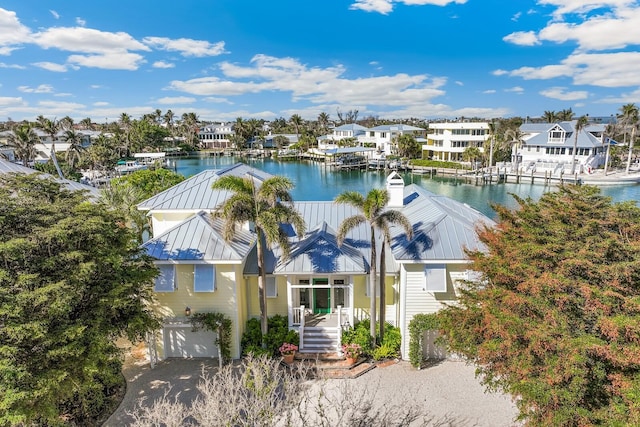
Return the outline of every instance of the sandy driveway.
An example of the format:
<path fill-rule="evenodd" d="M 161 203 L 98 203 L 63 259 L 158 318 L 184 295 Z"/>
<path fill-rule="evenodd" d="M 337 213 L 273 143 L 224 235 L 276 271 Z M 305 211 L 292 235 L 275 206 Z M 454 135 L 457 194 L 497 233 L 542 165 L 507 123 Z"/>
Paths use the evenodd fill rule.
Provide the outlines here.
<path fill-rule="evenodd" d="M 376 402 L 396 402 L 409 396 L 417 403 L 421 405 L 436 419 L 455 419 L 454 425 L 464 427 L 504 427 L 520 425 L 513 421 L 518 412 L 508 396 L 494 393 L 487 393 L 474 376 L 474 368 L 462 362 L 452 361 L 445 361 L 439 364 L 419 370 L 412 368 L 408 362 L 402 362 L 382 368 L 378 367 L 355 379 L 335 380 L 328 381 L 348 381 L 354 384 L 367 384 L 370 389 L 373 384 L 376 390 Z M 129 357 L 125 364 L 124 372 L 128 382 L 126 396 L 119 408 L 107 421 L 103 426 L 112 427 L 126 426 L 131 421 L 126 412 L 132 411 L 140 398 L 146 398 L 146 402 L 150 402 L 164 395 L 167 390 L 171 389 L 169 396 L 174 396 L 179 393 L 179 398 L 183 401 L 190 401 L 197 394 L 196 387 L 203 368 L 210 373 L 217 368 L 216 360 L 206 359 L 173 359 L 162 362 L 152 369 L 146 361 L 134 360 Z"/>

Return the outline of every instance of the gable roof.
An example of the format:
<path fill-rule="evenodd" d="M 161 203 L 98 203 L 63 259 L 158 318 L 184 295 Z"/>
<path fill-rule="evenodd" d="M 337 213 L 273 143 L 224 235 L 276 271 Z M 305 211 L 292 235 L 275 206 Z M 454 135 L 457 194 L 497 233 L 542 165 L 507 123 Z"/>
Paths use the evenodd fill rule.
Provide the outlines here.
<path fill-rule="evenodd" d="M 232 194 L 228 191 L 211 189 L 212 184 L 221 177 L 229 175 L 241 177 L 250 176 L 261 182 L 273 176 L 272 175 L 241 163 L 237 163 L 227 168 L 215 170 L 206 170 L 138 204 L 138 210 L 162 210 L 195 211 L 205 210 L 211 212 Z"/>
<path fill-rule="evenodd" d="M 157 237 L 146 242 L 141 246 L 149 256 L 161 261 L 172 261 L 235 262 L 240 263 L 246 257 L 254 242 L 254 235 L 247 230 L 237 230 L 234 240 L 230 242 L 225 241 L 222 235 L 223 224 L 221 220 L 212 218 L 205 212 L 200 212 Z"/>
<path fill-rule="evenodd" d="M 278 262 L 273 274 L 310 274 L 323 273 L 346 274 L 363 274 L 369 271 L 369 267 L 364 258 L 362 252 L 345 242 L 339 247 L 336 237 L 336 233 L 326 222 L 322 223 L 308 234 L 304 239 L 293 246 L 288 260 Z"/>
<path fill-rule="evenodd" d="M 575 128 L 577 121 L 566 121 L 555 123 L 526 123 L 520 126 L 520 130 L 526 135 L 523 139 L 527 145 L 536 146 L 565 146 L 570 143 L 573 144 L 575 136 Z M 601 134 L 605 131 L 606 125 L 599 123 L 589 123 L 578 133 L 577 148 L 589 148 L 598 147 L 602 145 L 600 138 L 594 135 L 594 133 Z M 562 129 L 565 133 L 565 138 L 564 142 L 555 141 L 549 142 L 549 132 L 555 129 Z"/>
<path fill-rule="evenodd" d="M 409 262 L 436 261 L 451 261 L 468 259 L 464 249 L 475 250 L 484 248 L 477 236 L 476 227 L 482 224 L 495 225 L 493 221 L 478 211 L 465 204 L 446 197 L 437 195 L 414 184 L 404 188 L 405 200 L 405 206 L 399 209 L 409 220 L 413 227 L 413 237 L 409 242 L 401 227 L 394 226 L 390 229 L 393 236 L 391 247 L 393 256 L 398 263 Z"/>

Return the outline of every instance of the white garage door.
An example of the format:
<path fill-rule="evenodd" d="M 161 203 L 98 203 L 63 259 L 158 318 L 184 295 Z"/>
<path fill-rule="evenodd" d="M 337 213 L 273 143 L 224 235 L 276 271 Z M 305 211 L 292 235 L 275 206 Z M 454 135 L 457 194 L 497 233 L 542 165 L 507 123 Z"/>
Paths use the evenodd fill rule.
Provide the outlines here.
<path fill-rule="evenodd" d="M 217 357 L 217 348 L 215 342 L 215 333 L 204 330 L 200 330 L 193 332 L 191 327 L 173 326 L 164 328 L 164 346 L 166 358 L 173 357 L 183 358 L 194 357 Z"/>

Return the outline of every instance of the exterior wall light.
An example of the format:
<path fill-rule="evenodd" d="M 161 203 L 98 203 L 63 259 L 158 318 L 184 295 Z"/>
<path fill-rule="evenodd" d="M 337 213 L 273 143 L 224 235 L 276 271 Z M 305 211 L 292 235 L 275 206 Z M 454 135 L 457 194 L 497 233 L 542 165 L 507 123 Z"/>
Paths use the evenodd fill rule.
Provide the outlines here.
<path fill-rule="evenodd" d="M 191 309 L 189 306 L 187 306 L 184 311 L 186 317 L 187 315 L 187 317 L 191 315 Z"/>

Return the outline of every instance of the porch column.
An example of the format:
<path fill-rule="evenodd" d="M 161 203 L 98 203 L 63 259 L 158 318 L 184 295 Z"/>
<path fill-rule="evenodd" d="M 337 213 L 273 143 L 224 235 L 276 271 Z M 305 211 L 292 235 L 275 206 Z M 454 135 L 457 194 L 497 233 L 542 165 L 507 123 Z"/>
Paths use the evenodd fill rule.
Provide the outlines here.
<path fill-rule="evenodd" d="M 288 324 L 290 327 L 293 323 L 293 294 L 291 286 L 291 282 L 289 276 L 289 275 L 286 276 L 287 282 L 287 302 L 288 320 Z"/>

